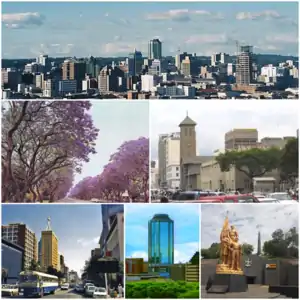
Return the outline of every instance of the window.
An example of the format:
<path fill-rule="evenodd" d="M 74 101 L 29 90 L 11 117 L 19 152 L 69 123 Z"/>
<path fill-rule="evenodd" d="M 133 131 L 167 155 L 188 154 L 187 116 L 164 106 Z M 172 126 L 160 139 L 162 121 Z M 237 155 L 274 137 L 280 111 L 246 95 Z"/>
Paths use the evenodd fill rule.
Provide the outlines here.
<path fill-rule="evenodd" d="M 176 173 L 176 177 L 179 177 L 179 173 Z"/>
<path fill-rule="evenodd" d="M 189 135 L 188 134 L 188 128 L 185 128 L 185 136 Z"/>
<path fill-rule="evenodd" d="M 179 167 L 176 167 L 176 171 L 179 171 Z"/>

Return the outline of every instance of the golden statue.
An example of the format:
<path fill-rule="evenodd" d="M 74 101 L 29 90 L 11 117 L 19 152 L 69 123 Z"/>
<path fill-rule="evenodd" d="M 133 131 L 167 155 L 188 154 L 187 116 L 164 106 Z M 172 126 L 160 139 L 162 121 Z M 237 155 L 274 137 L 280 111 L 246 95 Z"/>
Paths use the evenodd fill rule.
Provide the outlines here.
<path fill-rule="evenodd" d="M 223 226 L 220 236 L 220 262 L 216 268 L 216 274 L 238 274 L 243 275 L 243 272 L 241 268 L 242 248 L 239 242 L 239 236 L 234 226 L 229 227 L 228 217 L 226 217 Z"/>

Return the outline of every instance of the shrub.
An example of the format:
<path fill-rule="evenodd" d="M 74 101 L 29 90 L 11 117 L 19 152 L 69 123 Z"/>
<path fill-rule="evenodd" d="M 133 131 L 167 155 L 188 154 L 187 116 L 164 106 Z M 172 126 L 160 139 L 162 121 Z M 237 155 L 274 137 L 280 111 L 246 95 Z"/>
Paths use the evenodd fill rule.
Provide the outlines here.
<path fill-rule="evenodd" d="M 171 280 L 165 281 L 156 281 L 146 280 L 148 281 L 126 282 L 126 298 L 171 298 L 199 298 L 199 284 L 198 282 L 172 281 Z"/>

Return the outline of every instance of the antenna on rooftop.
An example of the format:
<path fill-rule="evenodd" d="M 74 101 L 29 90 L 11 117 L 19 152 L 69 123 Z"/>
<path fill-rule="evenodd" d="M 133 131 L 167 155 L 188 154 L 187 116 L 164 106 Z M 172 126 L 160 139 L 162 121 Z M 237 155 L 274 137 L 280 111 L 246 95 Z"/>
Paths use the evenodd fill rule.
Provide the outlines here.
<path fill-rule="evenodd" d="M 47 225 L 46 229 L 47 231 L 51 231 L 51 219 L 49 216 L 47 219 Z"/>

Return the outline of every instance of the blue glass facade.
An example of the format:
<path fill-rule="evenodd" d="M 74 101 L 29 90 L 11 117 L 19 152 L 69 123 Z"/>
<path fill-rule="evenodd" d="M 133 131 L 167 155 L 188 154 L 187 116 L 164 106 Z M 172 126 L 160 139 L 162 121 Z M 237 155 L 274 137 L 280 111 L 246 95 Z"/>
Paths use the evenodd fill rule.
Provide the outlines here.
<path fill-rule="evenodd" d="M 14 284 L 18 281 L 19 275 L 22 270 L 23 256 L 23 251 L 18 246 L 14 247 L 11 243 L 7 243 L 2 241 L 2 246 L 1 244 L 2 252 L 2 269 L 5 269 L 6 273 L 6 277 L 2 278 L 2 282 L 5 283 L 10 284 Z"/>
<path fill-rule="evenodd" d="M 169 265 L 174 263 L 174 222 L 170 219 L 168 215 L 162 214 L 158 214 L 151 219 L 148 224 L 148 260 L 149 264 L 156 265 Z"/>

